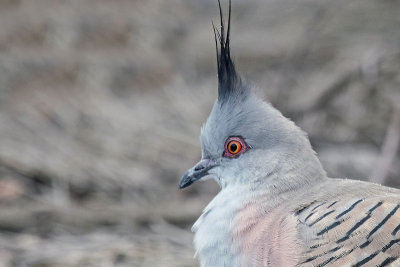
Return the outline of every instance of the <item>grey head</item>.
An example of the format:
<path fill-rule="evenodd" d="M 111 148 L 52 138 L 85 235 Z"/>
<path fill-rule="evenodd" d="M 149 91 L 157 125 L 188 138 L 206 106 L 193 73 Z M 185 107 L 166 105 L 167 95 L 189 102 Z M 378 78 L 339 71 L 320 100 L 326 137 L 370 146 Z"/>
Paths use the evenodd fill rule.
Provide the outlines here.
<path fill-rule="evenodd" d="M 208 118 L 201 131 L 202 159 L 182 177 L 179 184 L 180 189 L 186 187 L 198 180 L 215 179 L 222 188 L 232 185 L 249 185 L 253 187 L 272 187 L 276 192 L 293 188 L 308 184 L 318 179 L 323 179 L 326 175 L 310 144 L 306 134 L 291 121 L 285 117 L 269 103 L 264 101 L 253 92 L 252 85 L 242 79 L 237 73 L 230 54 L 230 36 L 231 4 L 229 0 L 229 11 L 227 31 L 226 35 L 221 5 L 218 0 L 221 22 L 219 31 L 213 26 L 215 36 L 217 55 L 218 83 L 218 97 Z"/>

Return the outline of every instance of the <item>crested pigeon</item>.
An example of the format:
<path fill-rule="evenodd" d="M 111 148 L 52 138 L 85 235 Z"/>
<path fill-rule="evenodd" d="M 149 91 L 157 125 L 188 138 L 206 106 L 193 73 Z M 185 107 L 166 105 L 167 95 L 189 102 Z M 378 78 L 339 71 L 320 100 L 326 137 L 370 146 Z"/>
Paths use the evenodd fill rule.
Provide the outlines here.
<path fill-rule="evenodd" d="M 202 159 L 181 178 L 179 187 L 184 188 L 198 180 L 215 179 L 222 189 L 207 206 L 192 228 L 195 233 L 194 243 L 201 266 L 257 267 L 266 266 L 281 267 L 302 266 L 306 267 L 327 266 L 400 266 L 400 190 L 360 181 L 328 178 L 305 133 L 270 104 L 257 97 L 248 85 L 237 73 L 230 55 L 230 28 L 231 4 L 229 0 L 229 14 L 226 36 L 221 5 L 218 0 L 220 12 L 221 24 L 219 32 L 213 25 L 217 49 L 218 97 L 206 122 L 201 131 Z"/>

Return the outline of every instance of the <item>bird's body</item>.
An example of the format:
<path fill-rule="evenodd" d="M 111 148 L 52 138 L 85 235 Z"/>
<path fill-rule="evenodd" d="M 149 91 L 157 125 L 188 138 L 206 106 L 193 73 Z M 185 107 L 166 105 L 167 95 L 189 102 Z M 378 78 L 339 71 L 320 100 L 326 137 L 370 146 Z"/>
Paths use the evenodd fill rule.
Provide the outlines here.
<path fill-rule="evenodd" d="M 248 188 L 224 188 L 207 207 L 193 227 L 196 234 L 195 244 L 203 266 L 255 266 L 259 267 L 274 266 L 302 266 L 306 267 L 323 266 L 395 266 L 400 265 L 400 229 L 399 190 L 359 181 L 336 179 L 323 179 L 322 181 L 311 186 L 273 196 L 261 189 L 255 190 Z"/>
<path fill-rule="evenodd" d="M 202 266 L 253 267 L 289 267 L 296 266 L 307 267 L 340 266 L 400 266 L 400 190 L 371 183 L 344 179 L 334 179 L 328 178 L 305 133 L 271 105 L 263 101 L 252 92 L 250 84 L 243 81 L 237 73 L 230 57 L 229 36 L 230 15 L 226 38 L 221 11 L 221 32 L 216 31 L 218 67 L 218 98 L 201 132 L 202 160 L 192 168 L 182 177 L 179 185 L 182 189 L 198 180 L 215 179 L 222 189 L 209 204 L 194 225 L 196 253 Z"/>

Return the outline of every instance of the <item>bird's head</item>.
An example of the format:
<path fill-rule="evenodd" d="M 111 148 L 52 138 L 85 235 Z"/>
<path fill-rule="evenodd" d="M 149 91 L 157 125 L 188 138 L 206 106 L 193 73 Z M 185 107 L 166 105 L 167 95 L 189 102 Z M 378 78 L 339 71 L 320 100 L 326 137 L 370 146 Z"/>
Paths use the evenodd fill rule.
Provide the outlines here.
<path fill-rule="evenodd" d="M 230 24 L 231 6 L 229 2 L 229 14 L 227 32 L 225 36 L 221 7 L 220 6 L 221 26 L 220 31 L 214 30 L 217 49 L 218 84 L 218 97 L 208 118 L 201 131 L 202 159 L 182 177 L 178 187 L 183 188 L 200 179 L 204 180 L 214 178 L 223 188 L 232 184 L 252 184 L 256 186 L 264 183 L 277 186 L 283 183 L 290 187 L 291 180 L 302 178 L 305 182 L 324 172 L 315 154 L 305 133 L 270 104 L 265 102 L 254 93 L 251 85 L 243 80 L 237 73 L 230 55 Z M 305 177 L 293 177 L 290 173 L 295 170 L 303 170 L 300 175 Z"/>

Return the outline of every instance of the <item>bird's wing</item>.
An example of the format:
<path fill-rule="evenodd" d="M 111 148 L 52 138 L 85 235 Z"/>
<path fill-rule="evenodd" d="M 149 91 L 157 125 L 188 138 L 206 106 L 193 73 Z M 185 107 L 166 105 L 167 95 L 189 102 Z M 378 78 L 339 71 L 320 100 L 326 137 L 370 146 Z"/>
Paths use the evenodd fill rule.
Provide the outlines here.
<path fill-rule="evenodd" d="M 314 202 L 308 206 L 300 207 L 296 212 L 298 220 L 298 233 L 306 245 L 306 249 L 301 256 L 298 266 L 370 266 L 400 266 L 400 198 L 387 193 L 387 196 L 344 199 L 335 199 L 328 201 Z"/>

